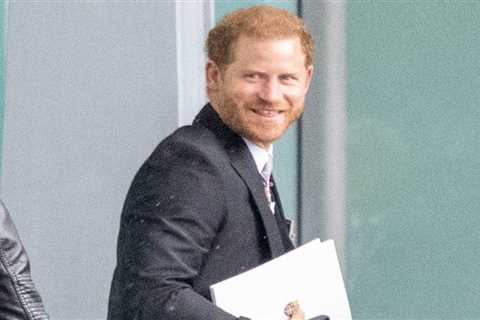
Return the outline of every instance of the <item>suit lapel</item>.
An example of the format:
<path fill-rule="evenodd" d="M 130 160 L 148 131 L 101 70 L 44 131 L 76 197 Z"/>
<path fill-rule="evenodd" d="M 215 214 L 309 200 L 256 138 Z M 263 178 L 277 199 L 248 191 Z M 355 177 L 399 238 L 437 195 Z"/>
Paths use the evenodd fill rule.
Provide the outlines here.
<path fill-rule="evenodd" d="M 295 246 L 294 247 L 293 241 L 290 237 L 290 231 L 291 225 L 287 223 L 285 217 L 283 208 L 275 181 L 272 175 L 273 187 L 273 192 L 275 201 L 276 211 L 275 216 L 280 217 L 279 227 L 281 235 L 284 240 L 285 249 L 288 251 L 292 250 Z"/>
<path fill-rule="evenodd" d="M 269 208 L 263 187 L 262 180 L 257 170 L 253 157 L 244 141 L 223 123 L 217 114 L 208 103 L 202 110 L 194 121 L 194 124 L 200 124 L 210 129 L 216 135 L 219 140 L 223 142 L 232 166 L 245 183 L 250 192 L 258 211 L 265 230 L 271 253 L 273 259 L 285 253 L 279 228 L 274 216 Z"/>
<path fill-rule="evenodd" d="M 259 211 L 266 233 L 273 258 L 277 257 L 283 254 L 284 252 L 283 244 L 279 229 L 274 216 L 269 208 L 261 178 L 258 173 L 253 158 L 249 152 L 248 147 L 244 144 L 243 150 L 238 150 L 230 149 L 228 150 L 232 165 L 237 172 L 244 181 L 250 191 L 256 205 Z"/>

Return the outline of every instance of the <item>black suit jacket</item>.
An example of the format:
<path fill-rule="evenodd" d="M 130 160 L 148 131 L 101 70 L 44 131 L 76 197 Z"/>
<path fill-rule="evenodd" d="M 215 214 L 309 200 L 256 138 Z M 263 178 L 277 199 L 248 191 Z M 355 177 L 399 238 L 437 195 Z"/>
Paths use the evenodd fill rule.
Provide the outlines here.
<path fill-rule="evenodd" d="M 263 188 L 262 180 L 254 161 L 244 141 L 223 123 L 211 106 L 207 104 L 195 119 L 193 125 L 180 128 L 160 143 L 135 176 L 127 196 L 122 213 L 117 252 L 117 262 L 110 294 L 108 318 L 112 320 L 130 320 L 134 319 L 157 320 L 234 320 L 233 316 L 216 307 L 210 302 L 209 285 L 248 270 L 284 253 L 293 247 L 287 236 L 285 223 L 280 204 L 276 217 L 270 212 Z"/>

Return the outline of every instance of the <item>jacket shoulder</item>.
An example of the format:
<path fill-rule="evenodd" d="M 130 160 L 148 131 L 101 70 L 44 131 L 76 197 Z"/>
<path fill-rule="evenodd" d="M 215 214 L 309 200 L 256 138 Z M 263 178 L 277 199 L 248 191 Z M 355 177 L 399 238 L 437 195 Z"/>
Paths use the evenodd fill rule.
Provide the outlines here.
<path fill-rule="evenodd" d="M 213 132 L 206 128 L 199 126 L 183 126 L 174 131 L 174 132 L 159 143 L 152 153 L 147 161 L 154 161 L 157 159 L 161 159 L 165 161 L 172 158 L 179 160 L 186 157 L 186 161 L 193 157 L 210 158 L 215 159 L 222 158 L 222 156 L 227 156 L 225 142 L 220 140 Z"/>

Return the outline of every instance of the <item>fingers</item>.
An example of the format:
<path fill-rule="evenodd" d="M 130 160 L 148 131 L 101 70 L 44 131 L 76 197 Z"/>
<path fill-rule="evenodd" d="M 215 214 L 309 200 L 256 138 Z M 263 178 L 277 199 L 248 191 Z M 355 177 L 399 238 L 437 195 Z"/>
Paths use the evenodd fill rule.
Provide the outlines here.
<path fill-rule="evenodd" d="M 305 316 L 303 311 L 300 308 L 299 311 L 293 314 L 290 318 L 290 320 L 305 320 Z"/>
<path fill-rule="evenodd" d="M 285 315 L 289 316 L 290 317 L 296 312 L 300 309 L 299 304 L 300 303 L 296 300 L 287 304 L 284 310 Z"/>
<path fill-rule="evenodd" d="M 287 304 L 287 305 L 284 310 L 284 313 L 291 318 L 288 319 L 293 320 L 304 320 L 304 313 L 300 308 L 299 302 L 296 300 Z"/>

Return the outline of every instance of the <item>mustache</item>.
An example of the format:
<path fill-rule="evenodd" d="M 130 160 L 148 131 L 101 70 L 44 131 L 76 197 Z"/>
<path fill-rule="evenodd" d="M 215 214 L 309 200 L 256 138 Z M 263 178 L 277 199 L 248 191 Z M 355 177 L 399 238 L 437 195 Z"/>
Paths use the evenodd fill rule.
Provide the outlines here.
<path fill-rule="evenodd" d="M 288 105 L 287 107 L 284 103 L 276 103 L 276 104 L 260 102 L 256 102 L 254 103 L 246 104 L 246 106 L 253 109 L 268 110 L 272 110 L 277 111 L 284 110 L 288 109 Z"/>
<path fill-rule="evenodd" d="M 229 98 L 224 101 L 223 105 L 229 109 L 241 108 L 257 110 L 285 111 L 291 109 L 291 107 L 287 102 L 272 103 L 266 102 L 260 99 L 255 100 L 257 101 L 238 103 L 233 98 Z"/>

